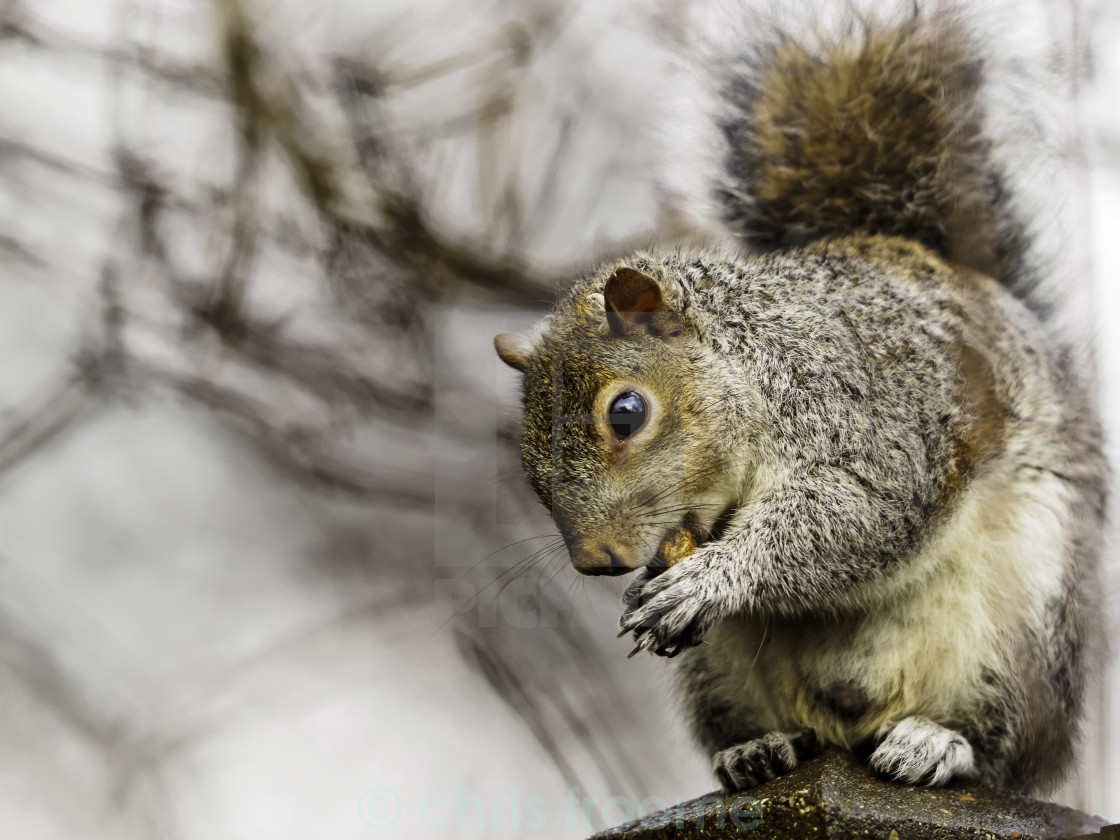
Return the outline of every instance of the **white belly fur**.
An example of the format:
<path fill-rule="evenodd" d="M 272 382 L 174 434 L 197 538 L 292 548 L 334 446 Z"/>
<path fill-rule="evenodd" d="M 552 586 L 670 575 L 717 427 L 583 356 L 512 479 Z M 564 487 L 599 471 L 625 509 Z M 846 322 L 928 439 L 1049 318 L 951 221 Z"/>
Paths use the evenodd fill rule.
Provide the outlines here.
<path fill-rule="evenodd" d="M 732 704 L 750 707 L 759 726 L 769 730 L 791 731 L 813 724 L 827 741 L 851 746 L 870 736 L 882 722 L 919 714 L 940 722 L 951 722 L 977 709 L 986 688 L 981 678 L 986 668 L 1002 674 L 1011 666 L 1012 642 L 1022 626 L 1042 627 L 1045 605 L 1060 594 L 1067 555 L 1068 494 L 1062 482 L 1048 472 L 1032 471 L 1018 475 L 990 474 L 972 483 L 947 521 L 903 570 L 860 596 L 861 606 L 848 606 L 832 618 L 742 618 L 722 623 L 708 635 L 707 659 L 722 676 L 720 691 Z M 831 687 L 856 685 L 868 700 L 866 710 L 856 716 L 832 714 L 822 698 Z"/>

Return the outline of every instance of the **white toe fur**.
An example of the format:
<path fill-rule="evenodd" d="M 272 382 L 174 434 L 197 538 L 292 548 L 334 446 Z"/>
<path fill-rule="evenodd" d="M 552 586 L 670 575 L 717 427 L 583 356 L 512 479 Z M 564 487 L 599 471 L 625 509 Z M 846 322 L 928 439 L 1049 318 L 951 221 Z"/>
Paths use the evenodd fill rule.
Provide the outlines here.
<path fill-rule="evenodd" d="M 970 777 L 976 775 L 972 747 L 962 736 L 925 718 L 914 716 L 898 722 L 888 722 L 881 727 L 876 737 L 879 745 L 871 756 L 870 763 L 873 769 L 898 781 L 914 785 L 942 786 L 957 777 Z"/>

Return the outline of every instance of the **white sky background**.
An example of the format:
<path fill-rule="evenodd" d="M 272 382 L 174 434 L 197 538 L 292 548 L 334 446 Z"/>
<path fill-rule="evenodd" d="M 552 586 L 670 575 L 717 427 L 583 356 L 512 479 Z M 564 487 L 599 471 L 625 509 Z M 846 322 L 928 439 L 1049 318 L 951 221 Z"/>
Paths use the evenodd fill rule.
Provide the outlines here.
<path fill-rule="evenodd" d="M 157 838 L 234 840 L 262 838 L 586 837 L 591 832 L 566 794 L 573 773 L 598 809 L 609 796 L 684 799 L 715 787 L 669 713 L 657 661 L 625 660 L 626 640 L 613 640 L 617 586 L 569 577 L 594 655 L 620 673 L 618 691 L 636 714 L 615 721 L 597 702 L 594 669 L 557 658 L 556 706 L 548 707 L 572 774 L 561 773 L 530 729 L 480 675 L 447 625 L 447 606 L 431 599 L 431 561 L 461 568 L 494 549 L 448 524 L 433 535 L 426 519 L 376 511 L 291 489 L 219 423 L 172 400 L 138 395 L 101 409 L 14 473 L 0 477 L 0 837 L 32 840 Z M 68 366 L 97 302 L 99 267 L 121 237 L 121 199 L 104 178 L 119 131 L 151 152 L 165 178 L 186 196 L 200 197 L 228 168 L 228 114 L 220 106 L 118 77 L 93 52 L 127 35 L 188 61 L 209 61 L 210 28 L 194 2 L 38 0 L 29 7 L 39 30 L 69 45 L 65 54 L 0 41 L 0 135 L 78 167 L 79 174 L 0 150 L 0 359 L 0 411 L 35 401 Z M 652 43 L 654 27 L 637 2 L 605 9 L 589 1 L 526 72 L 525 133 L 509 148 L 539 150 L 551 140 L 560 114 L 590 85 L 602 106 L 573 137 L 571 180 L 591 186 L 566 193 L 591 199 L 552 206 L 524 244 L 542 266 L 577 261 L 608 243 L 644 235 L 660 218 L 651 179 L 663 164 L 641 146 L 630 159 L 595 170 L 621 120 L 636 134 L 674 129 L 645 105 L 662 99 L 673 62 Z M 437 474 L 436 489 L 497 481 L 492 397 L 511 407 L 517 381 L 492 358 L 490 335 L 531 324 L 535 313 L 447 313 L 441 320 L 441 392 L 431 445 L 419 448 L 366 431 L 357 444 L 394 464 Z M 1120 286 L 1120 253 L 1114 248 L 1120 209 L 1120 4 L 1097 0 L 1085 6 L 1097 59 L 1081 111 L 1090 155 L 1089 205 L 1106 416 L 1114 455 L 1120 432 Z M 454 13 L 455 2 L 378 4 L 337 0 L 325 4 L 287 3 L 268 23 L 313 75 L 331 54 L 355 54 L 375 43 L 390 61 L 414 59 L 440 42 L 468 43 L 487 32 L 487 18 Z M 1062 792 L 1062 799 L 1120 822 L 1120 671 L 1105 677 L 1085 756 L 1086 772 Z M 278 249 L 268 255 L 260 307 L 319 328 L 301 266 Z M 643 784 L 618 785 L 570 731 L 562 701 L 631 745 Z M 457 229 L 470 232 L 489 206 L 468 174 L 448 174 L 446 214 Z M 141 275 L 127 277 L 129 304 L 154 324 L 176 323 Z M 466 454 L 439 447 L 440 423 L 474 424 L 486 445 Z M 174 344 L 140 336 L 138 351 L 178 367 L 200 363 Z M 187 263 L 204 264 L 215 243 L 193 229 L 175 240 Z M 452 97 L 402 104 L 399 119 L 463 104 Z M 549 627 L 525 630 L 525 656 L 552 651 Z M 401 819 L 388 829 L 370 826 L 383 814 L 381 796 L 400 800 Z M 552 530 L 540 519 L 515 523 L 523 537 Z M 657 23 L 671 27 L 679 7 L 666 1 Z M 402 22 L 388 41 L 375 37 L 399 12 Z"/>

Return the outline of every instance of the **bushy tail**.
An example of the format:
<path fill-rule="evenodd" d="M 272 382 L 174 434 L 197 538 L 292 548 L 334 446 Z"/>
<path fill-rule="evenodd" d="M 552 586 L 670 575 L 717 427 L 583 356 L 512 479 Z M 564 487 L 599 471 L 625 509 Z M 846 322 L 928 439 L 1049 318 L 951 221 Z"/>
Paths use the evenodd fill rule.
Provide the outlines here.
<path fill-rule="evenodd" d="M 981 85 L 984 69 L 977 49 L 967 31 L 951 14 L 916 12 L 906 20 L 886 25 L 867 20 L 854 21 L 842 34 L 808 40 L 777 34 L 737 67 L 725 94 L 733 107 L 723 126 L 730 146 L 728 168 L 731 179 L 720 192 L 729 222 L 756 247 L 767 249 L 797 246 L 821 237 L 861 232 L 905 236 L 919 241 L 951 260 L 985 272 L 1018 289 L 1032 284 L 1022 258 L 1025 233 L 1014 217 L 985 132 Z"/>

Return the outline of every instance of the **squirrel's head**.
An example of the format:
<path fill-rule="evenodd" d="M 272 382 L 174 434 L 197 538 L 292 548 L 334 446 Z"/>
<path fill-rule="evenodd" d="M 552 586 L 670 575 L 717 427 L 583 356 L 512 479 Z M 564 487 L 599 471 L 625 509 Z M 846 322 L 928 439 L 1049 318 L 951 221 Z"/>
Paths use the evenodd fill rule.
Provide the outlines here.
<path fill-rule="evenodd" d="M 638 258 L 643 271 L 627 266 L 586 279 L 561 303 L 535 339 L 507 332 L 494 341 L 500 359 L 524 375 L 524 422 L 521 457 L 530 482 L 562 532 L 576 570 L 586 574 L 622 574 L 653 562 L 662 539 L 684 527 L 703 540 L 733 502 L 739 483 L 725 444 L 729 396 L 712 369 L 714 354 L 701 343 L 698 328 L 674 301 L 680 291 L 658 266 Z"/>

